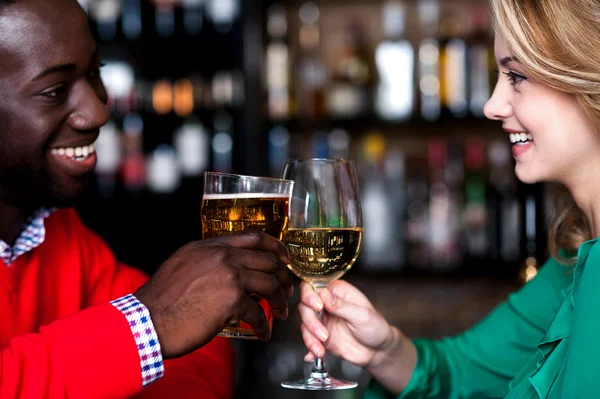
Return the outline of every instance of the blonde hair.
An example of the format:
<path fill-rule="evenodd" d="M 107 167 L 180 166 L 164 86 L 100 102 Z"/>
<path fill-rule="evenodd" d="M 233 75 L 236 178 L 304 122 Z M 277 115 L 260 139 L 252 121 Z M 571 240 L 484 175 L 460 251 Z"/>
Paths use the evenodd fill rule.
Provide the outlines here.
<path fill-rule="evenodd" d="M 597 0 L 490 0 L 494 30 L 505 42 L 511 56 L 518 60 L 526 70 L 535 80 L 562 92 L 573 94 L 597 131 L 600 132 L 600 5 Z M 560 188 L 555 192 L 553 220 L 548 239 L 551 255 L 566 264 L 573 264 L 576 260 L 576 250 L 583 242 L 592 238 L 590 227 L 585 216 L 566 189 Z"/>

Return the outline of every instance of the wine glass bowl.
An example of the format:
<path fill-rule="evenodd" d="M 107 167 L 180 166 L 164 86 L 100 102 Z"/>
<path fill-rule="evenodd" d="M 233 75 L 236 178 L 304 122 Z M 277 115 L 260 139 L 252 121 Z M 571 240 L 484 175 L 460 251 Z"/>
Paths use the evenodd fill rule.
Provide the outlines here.
<path fill-rule="evenodd" d="M 355 165 L 352 161 L 340 159 L 289 160 L 284 167 L 283 178 L 294 182 L 289 212 L 289 224 L 283 240 L 289 250 L 291 262 L 288 266 L 295 275 L 307 282 L 316 290 L 326 287 L 328 283 L 342 277 L 353 265 L 360 251 L 363 231 L 362 212 Z M 358 385 L 354 382 L 340 381 L 329 376 L 321 359 L 316 359 L 310 376 L 301 380 L 281 383 L 284 388 L 311 390 L 334 390 L 354 388 Z"/>

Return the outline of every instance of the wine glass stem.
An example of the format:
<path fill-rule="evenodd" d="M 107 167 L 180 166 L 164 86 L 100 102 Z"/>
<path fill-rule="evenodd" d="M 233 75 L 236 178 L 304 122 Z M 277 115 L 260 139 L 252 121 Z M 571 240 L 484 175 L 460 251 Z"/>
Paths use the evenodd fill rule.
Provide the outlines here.
<path fill-rule="evenodd" d="M 326 378 L 328 375 L 327 371 L 326 371 L 323 358 L 318 357 L 320 358 L 316 358 L 313 362 L 313 365 L 311 373 L 311 377 L 316 378 Z M 319 311 L 318 313 L 317 311 L 317 316 L 320 322 L 322 322 L 323 318 L 323 311 Z"/>

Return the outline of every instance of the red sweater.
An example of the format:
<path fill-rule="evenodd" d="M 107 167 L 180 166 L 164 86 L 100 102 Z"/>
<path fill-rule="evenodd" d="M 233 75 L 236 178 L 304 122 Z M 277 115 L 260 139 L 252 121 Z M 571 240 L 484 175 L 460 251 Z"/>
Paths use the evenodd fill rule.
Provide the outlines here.
<path fill-rule="evenodd" d="M 0 399 L 17 398 L 124 398 L 134 396 L 141 398 L 157 397 L 221 399 L 232 396 L 234 354 L 230 341 L 218 338 L 194 353 L 177 360 L 165 361 L 165 376 L 142 390 L 140 359 L 131 330 L 123 314 L 108 302 L 113 299 L 132 293 L 148 279 L 143 273 L 119 263 L 103 241 L 83 225 L 74 210 L 59 210 L 45 220 L 46 239 L 40 246 L 17 258 L 10 268 L 0 262 Z"/>

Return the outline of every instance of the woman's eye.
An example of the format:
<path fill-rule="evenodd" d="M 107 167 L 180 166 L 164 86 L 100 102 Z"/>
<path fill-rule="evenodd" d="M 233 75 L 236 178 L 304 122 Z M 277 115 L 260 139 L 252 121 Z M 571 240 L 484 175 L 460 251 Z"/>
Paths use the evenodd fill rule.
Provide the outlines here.
<path fill-rule="evenodd" d="M 510 72 L 503 72 L 503 73 L 507 78 L 512 86 L 517 85 L 527 79 L 525 76 L 519 74 L 512 71 L 508 71 Z"/>

